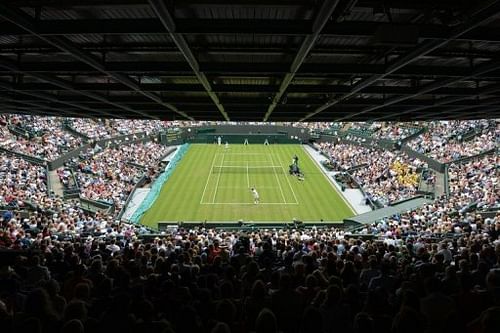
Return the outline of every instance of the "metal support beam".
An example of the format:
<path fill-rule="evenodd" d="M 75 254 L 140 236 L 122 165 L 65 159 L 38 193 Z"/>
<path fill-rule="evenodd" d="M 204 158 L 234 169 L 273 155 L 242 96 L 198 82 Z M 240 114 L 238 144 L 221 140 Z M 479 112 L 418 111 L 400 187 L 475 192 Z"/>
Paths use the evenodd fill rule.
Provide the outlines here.
<path fill-rule="evenodd" d="M 33 114 L 33 107 L 27 106 L 18 105 L 9 103 L 1 103 L 0 101 L 0 113 L 20 113 Z M 37 112 L 44 114 L 56 116 L 58 114 L 57 111 L 52 110 L 39 107 L 37 107 Z"/>
<path fill-rule="evenodd" d="M 298 70 L 303 63 L 319 37 L 321 31 L 332 15 L 340 0 L 326 0 L 319 9 L 315 19 L 312 25 L 312 33 L 306 36 L 302 43 L 293 60 L 288 72 L 281 81 L 278 91 L 275 95 L 264 117 L 263 121 L 267 121 L 289 86 Z"/>
<path fill-rule="evenodd" d="M 175 112 L 184 118 L 192 120 L 193 119 L 183 112 L 179 111 L 175 106 L 163 102 L 161 98 L 155 94 L 142 91 L 138 83 L 131 79 L 127 76 L 119 73 L 115 73 L 107 71 L 103 64 L 93 56 L 83 51 L 68 40 L 63 37 L 51 36 L 43 36 L 38 32 L 35 24 L 22 12 L 0 3 L 0 18 L 10 22 L 23 29 L 51 45 L 69 54 L 80 61 L 88 65 L 102 73 L 112 78 L 116 81 L 123 84 L 133 90 L 153 100 L 162 106 Z M 148 118 L 153 118 L 146 114 L 141 114 L 141 116 Z"/>
<path fill-rule="evenodd" d="M 53 95 L 35 92 L 23 91 L 19 91 L 17 90 L 9 84 L 4 82 L 0 82 L 0 89 L 2 89 L 10 91 L 24 95 L 33 97 L 44 100 L 48 100 L 48 101 L 65 105 L 80 109 L 89 113 L 93 115 L 96 111 L 100 112 L 94 108 L 89 107 L 68 101 L 63 101 Z"/>
<path fill-rule="evenodd" d="M 304 63 L 295 74 L 299 78 L 330 78 L 351 77 L 353 72 L 360 77 L 383 74 L 386 68 L 381 64 L 329 63 L 325 64 L 317 63 Z M 184 62 L 135 61 L 133 62 L 123 61 L 103 63 L 107 72 L 126 73 L 134 75 L 150 75 L 194 77 L 192 69 Z M 288 72 L 290 66 L 280 63 L 233 63 L 208 62 L 199 64 L 201 72 L 218 76 L 242 76 L 246 77 L 282 75 Z M 93 75 L 100 74 L 100 71 L 94 69 L 83 63 L 75 61 L 53 61 L 34 62 L 21 61 L 17 65 L 21 71 L 33 73 L 47 73 L 61 75 Z M 429 66 L 411 65 L 400 69 L 386 76 L 386 78 L 406 78 L 410 76 L 415 78 L 460 77 L 470 74 L 470 67 L 462 66 Z M 487 77 L 496 79 L 500 78 L 500 71 L 496 71 Z M 0 76 L 12 71 L 0 69 Z M 348 93 L 352 89 L 350 85 Z M 211 86 L 215 89 L 215 85 Z"/>
<path fill-rule="evenodd" d="M 350 91 L 350 85 L 308 84 L 293 84 L 288 87 L 288 93 L 306 93 L 309 95 L 324 95 L 333 91 L 340 93 L 346 93 Z M 194 84 L 142 83 L 141 88 L 146 91 L 157 91 L 173 93 L 178 92 L 205 92 L 204 88 L 198 84 Z M 249 92 L 268 93 L 276 91 L 277 85 L 228 84 L 213 85 L 214 92 L 233 92 L 242 93 Z M 367 94 L 392 94 L 405 95 L 414 94 L 417 90 L 416 88 L 400 86 L 369 86 L 361 92 Z M 440 88 L 431 93 L 435 96 L 461 96 L 465 97 L 470 96 L 485 95 L 488 93 L 482 88 Z M 129 91 L 124 85 L 113 83 L 73 83 L 72 86 L 79 91 Z M 23 91 L 57 91 L 66 89 L 47 83 L 38 83 L 25 82 L 12 85 L 15 89 Z M 315 100 L 319 102 L 317 96 L 314 96 Z"/>
<path fill-rule="evenodd" d="M 0 56 L 0 66 L 9 70 L 16 73 L 22 73 L 33 77 L 45 82 L 49 83 L 66 91 L 72 92 L 77 94 L 82 95 L 100 102 L 108 104 L 120 109 L 135 113 L 139 112 L 125 105 L 118 103 L 110 101 L 106 98 L 95 93 L 80 90 L 76 89 L 72 83 L 65 81 L 65 80 L 39 73 L 33 73 L 27 72 L 20 70 L 18 66 L 14 63 L 8 59 Z M 103 111 L 100 112 L 111 117 L 121 118 L 121 116 L 113 113 L 110 113 Z"/>
<path fill-rule="evenodd" d="M 33 108 L 36 108 L 37 111 L 42 110 L 48 110 L 53 113 L 57 114 L 61 117 L 61 111 L 64 111 L 65 115 L 76 117 L 80 117 L 82 115 L 79 113 L 77 113 L 68 109 L 63 109 L 40 103 L 41 102 L 28 101 L 21 99 L 16 99 L 10 96 L 4 94 L 0 94 L 0 102 L 5 102 L 25 105 L 25 107 L 30 109 L 33 113 Z"/>
<path fill-rule="evenodd" d="M 494 111 L 498 111 L 499 109 L 498 105 L 500 102 L 500 98 L 493 98 L 489 99 L 480 101 L 480 104 L 476 105 L 465 106 L 461 106 L 454 108 L 448 109 L 441 113 L 446 114 L 456 114 L 458 113 L 463 114 L 463 111 L 470 111 L 480 109 L 479 112 L 485 114 L 485 118 L 490 118 L 487 116 L 487 112 Z M 416 119 L 420 119 L 422 117 L 427 115 L 425 113 L 421 115 L 417 115 Z"/>
<path fill-rule="evenodd" d="M 294 20 L 286 19 L 282 20 L 266 19 L 199 19 L 181 18 L 176 20 L 176 32 L 183 35 L 214 34 L 237 34 L 299 36 L 303 36 L 311 33 L 312 20 Z M 37 22 L 38 32 L 44 36 L 90 35 L 97 34 L 111 35 L 130 34 L 160 35 L 167 34 L 158 20 L 149 18 L 145 19 L 133 19 L 83 19 L 61 20 L 41 20 Z M 385 25 L 397 28 L 397 23 L 391 23 L 363 21 L 353 21 L 335 22 L 327 22 L 321 34 L 327 36 L 371 38 L 379 27 Z M 416 24 L 420 38 L 431 40 L 440 40 L 445 39 L 449 36 L 450 28 L 444 25 L 436 24 Z M 480 28 L 476 31 L 459 36 L 457 39 L 463 41 L 499 41 L 500 37 L 497 28 L 493 27 Z M 9 22 L 0 22 L 0 35 L 17 36 L 29 35 L 26 31 Z"/>
<path fill-rule="evenodd" d="M 169 32 L 170 36 L 179 49 L 201 84 L 203 86 L 215 105 L 226 121 L 230 120 L 223 106 L 220 102 L 218 97 L 213 90 L 211 85 L 204 73 L 200 71 L 200 66 L 197 60 L 185 39 L 182 35 L 176 33 L 176 25 L 163 0 L 149 0 L 149 4 L 153 9 L 167 31 Z"/>
<path fill-rule="evenodd" d="M 492 61 L 485 64 L 479 65 L 476 69 L 472 71 L 471 75 L 461 78 L 453 78 L 435 81 L 435 82 L 428 84 L 419 89 L 415 94 L 403 96 L 399 96 L 391 98 L 381 104 L 372 106 L 362 109 L 362 110 L 351 115 L 348 115 L 337 119 L 337 121 L 342 121 L 350 118 L 354 115 L 358 116 L 363 115 L 369 112 L 407 100 L 411 98 L 419 97 L 419 96 L 430 93 L 435 90 L 457 82 L 470 79 L 487 73 L 495 70 L 500 69 L 500 61 Z"/>
<path fill-rule="evenodd" d="M 356 84 L 350 92 L 339 97 L 334 98 L 301 119 L 302 122 L 329 108 L 337 104 L 342 101 L 350 98 L 372 84 L 406 66 L 417 59 L 445 45 L 450 41 L 459 37 L 479 26 L 488 23 L 497 17 L 500 12 L 500 1 L 489 1 L 489 3 L 479 9 L 472 12 L 469 19 L 464 24 L 459 26 L 453 30 L 448 38 L 443 40 L 424 41 L 411 51 L 405 55 L 398 58 L 388 66 L 382 74 L 377 74 Z M 347 117 L 341 119 L 347 119 L 360 114 L 355 113 Z"/>
<path fill-rule="evenodd" d="M 419 106 L 407 109 L 398 113 L 398 115 L 403 115 L 415 112 L 423 111 L 423 110 L 452 103 L 458 102 L 473 98 L 478 98 L 481 96 L 492 95 L 500 92 L 500 85 L 492 85 L 478 89 L 477 94 L 465 97 L 463 96 L 456 96 L 441 98 L 437 100 L 431 105 L 427 105 Z M 471 106 L 465 106 L 465 108 L 458 107 L 447 111 L 461 111 L 466 109 Z M 378 121 L 386 119 L 390 116 L 387 115 L 385 116 L 372 119 Z"/>

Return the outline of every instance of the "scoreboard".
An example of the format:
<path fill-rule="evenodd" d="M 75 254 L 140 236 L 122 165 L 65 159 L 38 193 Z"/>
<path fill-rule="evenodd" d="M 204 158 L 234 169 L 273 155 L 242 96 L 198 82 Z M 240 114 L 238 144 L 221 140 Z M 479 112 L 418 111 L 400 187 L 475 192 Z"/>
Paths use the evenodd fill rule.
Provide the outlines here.
<path fill-rule="evenodd" d="M 169 143 L 173 142 L 182 138 L 182 130 L 179 128 L 168 128 L 166 131 L 166 137 L 167 143 Z"/>

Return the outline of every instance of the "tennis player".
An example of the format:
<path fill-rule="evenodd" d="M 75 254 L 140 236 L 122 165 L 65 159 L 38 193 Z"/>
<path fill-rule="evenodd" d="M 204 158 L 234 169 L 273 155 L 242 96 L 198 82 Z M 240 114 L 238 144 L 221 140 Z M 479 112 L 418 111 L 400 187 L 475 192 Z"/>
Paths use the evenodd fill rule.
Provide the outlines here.
<path fill-rule="evenodd" d="M 254 200 L 254 204 L 258 204 L 260 202 L 260 198 L 259 194 L 255 188 L 253 187 L 252 186 L 251 190 Z"/>

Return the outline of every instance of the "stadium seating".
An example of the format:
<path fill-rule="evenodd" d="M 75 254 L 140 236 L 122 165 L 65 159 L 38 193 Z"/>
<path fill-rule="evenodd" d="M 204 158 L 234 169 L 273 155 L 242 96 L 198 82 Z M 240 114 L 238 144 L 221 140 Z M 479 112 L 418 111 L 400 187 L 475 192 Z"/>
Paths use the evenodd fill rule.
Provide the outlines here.
<path fill-rule="evenodd" d="M 495 149 L 497 145 L 497 139 L 500 135 L 500 125 L 493 121 L 477 120 L 479 121 L 464 121 L 434 122 L 430 124 L 428 132 L 423 135 L 418 137 L 410 142 L 408 146 L 417 151 L 426 154 L 432 158 L 441 162 L 448 162 L 469 156 L 473 156 L 492 149 Z M 470 135 L 472 131 L 475 135 Z"/>
<path fill-rule="evenodd" d="M 355 181 L 361 185 L 368 196 L 374 201 L 379 202 L 382 206 L 408 198 L 415 195 L 417 190 L 419 179 L 419 170 L 427 167 L 424 162 L 410 158 L 403 153 L 385 151 L 375 148 L 343 143 L 336 144 L 326 143 L 316 145 L 328 158 L 334 170 L 348 172 Z"/>
<path fill-rule="evenodd" d="M 117 220 L 117 215 L 135 183 L 143 176 L 153 180 L 159 173 L 159 164 L 167 148 L 155 142 L 118 144 L 110 147 L 95 146 L 70 159 L 57 173 L 66 190 L 78 191 L 80 197 L 114 203 L 115 213 L 88 212 L 77 199 L 57 197 L 50 192 L 46 165 L 32 164 L 16 152 L 49 161 L 81 146 L 85 139 L 64 128 L 65 124 L 92 140 L 132 133 L 153 132 L 169 126 L 200 126 L 196 123 L 168 123 L 123 120 L 97 121 L 54 119 L 1 115 L 0 120 L 0 209 L 0 326 L 3 332 L 95 332 L 156 330 L 160 332 L 392 332 L 491 332 L 500 315 L 500 207 L 499 158 L 498 149 L 499 128 L 497 123 L 485 121 L 413 124 L 401 130 L 396 123 L 372 123 L 368 132 L 357 124 L 301 124 L 314 131 L 349 128 L 354 136 L 361 130 L 369 138 L 397 141 L 413 135 L 426 126 L 427 132 L 411 140 L 408 146 L 449 165 L 447 193 L 421 208 L 393 216 L 355 230 L 326 227 L 309 228 L 254 229 L 247 232 L 213 229 L 202 226 L 194 228 L 179 227 L 161 232 Z M 390 151 L 375 145 L 323 141 L 314 146 L 323 152 L 333 170 L 346 173 L 370 195 L 385 205 L 416 194 L 421 170 L 427 167 L 425 163 L 399 151 Z"/>

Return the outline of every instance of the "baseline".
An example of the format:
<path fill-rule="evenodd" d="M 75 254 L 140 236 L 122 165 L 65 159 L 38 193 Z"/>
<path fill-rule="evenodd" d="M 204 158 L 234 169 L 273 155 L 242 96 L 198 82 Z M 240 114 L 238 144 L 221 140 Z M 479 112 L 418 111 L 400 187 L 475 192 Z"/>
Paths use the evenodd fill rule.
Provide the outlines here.
<path fill-rule="evenodd" d="M 214 166 L 215 165 L 215 161 L 218 154 L 217 152 L 214 156 L 210 169 L 209 174 L 206 181 L 206 184 L 205 184 L 201 199 L 200 200 L 200 204 L 204 203 L 203 202 L 204 197 L 206 192 L 207 187 L 212 175 Z"/>
<path fill-rule="evenodd" d="M 258 204 L 247 202 L 243 203 L 233 202 L 221 202 L 223 203 L 217 202 L 213 202 L 215 203 L 200 203 L 203 205 L 257 205 L 255 206 L 262 205 L 298 205 L 298 203 L 292 203 L 274 202 L 261 202 Z"/>

